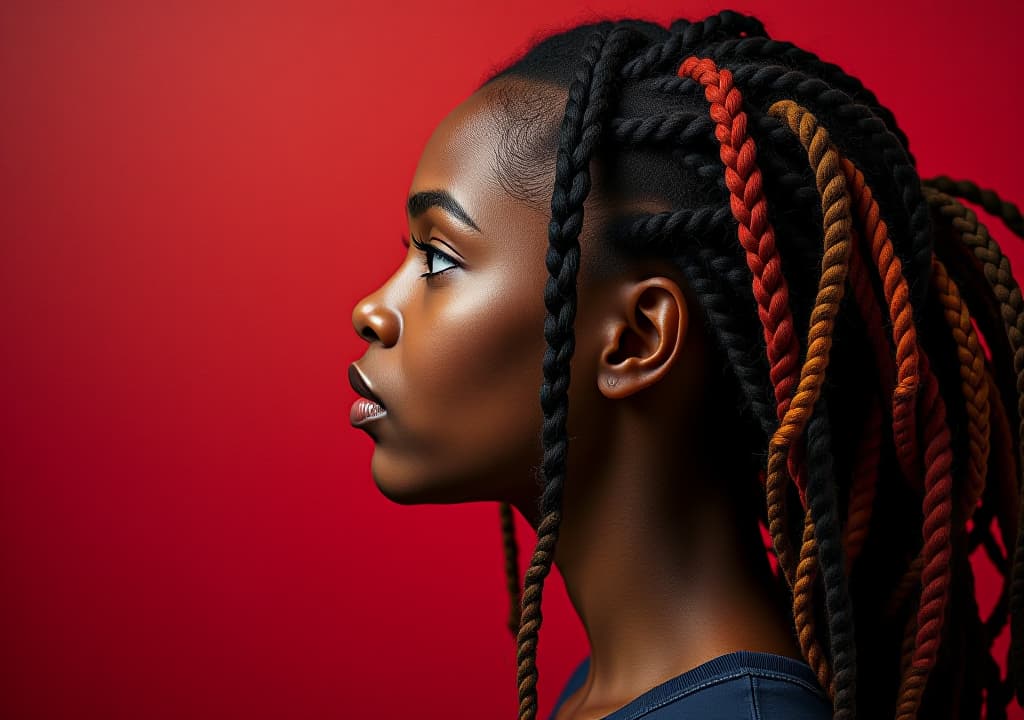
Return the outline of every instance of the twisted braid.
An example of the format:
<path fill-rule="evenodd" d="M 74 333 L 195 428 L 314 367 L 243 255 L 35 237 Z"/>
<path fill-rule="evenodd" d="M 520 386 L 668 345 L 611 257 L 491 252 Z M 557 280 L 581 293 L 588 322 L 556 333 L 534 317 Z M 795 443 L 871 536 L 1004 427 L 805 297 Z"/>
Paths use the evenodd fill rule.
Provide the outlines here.
<path fill-rule="evenodd" d="M 1001 198 L 994 190 L 983 188 L 968 180 L 955 180 L 945 175 L 941 175 L 921 181 L 924 185 L 947 195 L 963 199 L 981 206 L 989 213 L 1000 218 L 1013 233 L 1020 237 L 1024 237 L 1024 217 L 1015 205 Z"/>
<path fill-rule="evenodd" d="M 775 426 L 774 414 L 764 389 L 767 376 L 767 368 L 763 353 L 754 352 L 749 335 L 734 312 L 735 300 L 753 303 L 748 283 L 740 284 L 740 288 L 747 287 L 746 297 L 728 289 L 738 287 L 734 279 L 731 283 L 727 278 L 739 274 L 743 276 L 744 271 L 733 263 L 730 257 L 718 254 L 713 249 L 703 248 L 696 253 L 696 258 L 690 253 L 678 259 L 689 282 L 697 294 L 708 321 L 708 326 L 714 329 L 716 341 L 728 360 L 732 373 L 739 385 L 744 399 L 766 438 L 770 436 Z"/>
<path fill-rule="evenodd" d="M 990 407 L 988 396 L 988 386 L 984 374 L 984 357 L 966 305 L 962 299 L 956 284 L 949 275 L 943 263 L 936 258 L 933 262 L 933 281 L 936 287 L 938 300 L 942 305 L 956 343 L 960 365 L 961 387 L 965 400 L 968 417 L 967 431 L 969 443 L 968 483 L 963 494 L 962 509 L 965 521 L 971 517 L 982 494 L 986 481 L 990 431 L 989 421 Z"/>
<path fill-rule="evenodd" d="M 542 464 L 543 488 L 539 502 L 540 519 L 537 544 L 525 577 L 517 651 L 520 720 L 533 720 L 537 711 L 536 684 L 536 643 L 542 618 L 541 609 L 543 582 L 551 567 L 561 519 L 561 498 L 568 457 L 568 436 L 566 430 L 571 359 L 575 346 L 576 283 L 580 251 L 578 238 L 582 227 L 584 202 L 590 189 L 590 161 L 601 134 L 603 121 L 609 107 L 614 71 L 630 48 L 632 32 L 626 27 L 606 27 L 596 31 L 585 49 L 569 94 L 560 133 L 546 264 L 550 276 L 545 286 L 544 299 L 548 314 L 545 320 L 544 333 L 548 346 L 543 359 L 544 380 L 540 395 L 544 418 L 542 436 L 544 451 Z"/>
<path fill-rule="evenodd" d="M 969 249 L 980 266 L 998 302 L 1006 335 L 1013 353 L 1013 367 L 1017 377 L 1016 387 L 1018 396 L 1017 417 L 1024 418 L 1024 305 L 1019 287 L 1013 278 L 1009 262 L 989 236 L 986 227 L 978 222 L 974 213 L 953 198 L 927 187 L 924 194 L 940 214 L 948 219 L 958 239 Z M 1011 630 L 1011 658 L 1017 683 L 1015 690 L 1019 702 L 1024 700 L 1024 628 L 1024 534 L 1020 530 L 1022 523 L 1018 520 L 1018 534 L 1014 543 L 1014 554 L 1011 572 L 1009 603 Z M 1024 435 L 1024 419 L 1021 419 L 1017 434 L 1019 453 Z M 1024 505 L 1019 503 L 1020 512 L 1024 514 Z M 1023 465 L 1018 459 L 1018 474 Z M 1018 488 L 1022 482 L 1018 477 Z"/>
<path fill-rule="evenodd" d="M 979 539 L 989 537 L 988 526 L 994 516 L 997 521 L 1003 546 L 1011 549 L 1017 534 L 1018 519 L 1014 509 L 1017 490 L 1015 478 L 1018 477 L 1017 464 L 1014 451 L 1014 440 L 997 385 L 992 373 L 986 367 L 986 378 L 989 389 L 988 396 L 990 403 L 990 441 L 989 478 L 983 491 L 998 494 L 996 502 L 983 507 L 974 515 L 975 530 Z"/>
<path fill-rule="evenodd" d="M 896 255 L 889 234 L 888 226 L 880 216 L 880 210 L 862 172 L 844 157 L 840 163 L 857 206 L 865 237 L 869 240 L 872 259 L 883 282 L 884 297 L 888 306 L 894 344 L 896 349 L 897 380 L 892 392 L 892 408 L 894 440 L 903 472 L 907 478 L 916 477 L 917 437 L 914 409 L 919 383 L 919 357 L 917 339 L 907 282 L 902 273 L 902 264 Z"/>
<path fill-rule="evenodd" d="M 762 167 L 771 177 L 786 205 L 806 212 L 820 222 L 820 197 L 812 170 L 806 161 L 806 150 L 782 118 L 769 114 L 757 114 L 754 125 L 763 138 L 758 145 L 760 152 L 759 157 Z"/>
<path fill-rule="evenodd" d="M 808 427 L 808 508 L 811 514 L 825 589 L 825 603 L 834 674 L 828 688 L 833 698 L 835 720 L 850 720 L 856 717 L 856 691 L 857 679 L 856 646 L 854 639 L 854 614 L 848 590 L 838 516 L 838 501 L 835 484 L 831 482 L 833 475 L 833 456 L 826 401 L 820 396 Z"/>
<path fill-rule="evenodd" d="M 854 478 L 850 493 L 847 521 L 842 542 L 846 549 L 846 563 L 849 572 L 860 554 L 868 534 L 879 474 L 878 467 L 880 459 L 882 416 L 881 404 L 877 400 L 872 403 L 867 422 L 864 427 L 857 462 L 853 474 Z"/>
<path fill-rule="evenodd" d="M 862 550 L 868 533 L 877 487 L 882 438 L 882 407 L 878 396 L 874 396 L 862 433 L 854 469 L 843 539 L 849 571 Z M 883 330 L 883 320 L 862 255 L 859 233 L 854 229 L 851 233 L 853 247 L 849 256 L 849 277 L 858 311 L 864 322 L 879 374 L 879 384 L 882 395 L 892 394 L 896 384 L 896 373 Z M 857 218 L 863 223 L 866 216 L 870 216 L 870 207 L 861 201 L 864 195 L 858 192 L 856 173 L 852 178 L 846 171 L 848 164 L 841 159 L 847 181 L 854 188 L 853 195 L 858 201 Z"/>
<path fill-rule="evenodd" d="M 509 615 L 507 624 L 513 636 L 517 635 L 520 622 L 520 599 L 518 556 L 518 544 L 516 539 L 514 519 L 512 508 L 509 503 L 501 502 L 499 506 L 499 515 L 505 561 L 505 570 L 507 585 L 507 590 L 510 600 Z"/>
<path fill-rule="evenodd" d="M 931 370 L 927 354 L 921 354 L 921 369 L 924 378 L 921 415 L 927 419 L 925 433 L 929 439 L 924 456 L 925 471 L 923 508 L 924 522 L 922 531 L 924 546 L 921 552 L 921 595 L 916 621 L 916 634 L 910 660 L 901 680 L 896 720 L 915 718 L 929 675 L 937 657 L 950 579 L 952 496 L 952 466 L 951 435 L 946 419 L 946 409 L 936 377 Z"/>
<path fill-rule="evenodd" d="M 967 484 L 962 491 L 960 504 L 957 509 L 964 516 L 957 522 L 956 527 L 970 519 L 985 487 L 990 441 L 990 418 L 989 388 L 984 376 L 984 357 L 968 311 L 953 280 L 949 276 L 944 265 L 936 258 L 934 262 L 933 279 L 945 318 L 951 329 L 960 362 L 959 371 L 967 415 L 967 431 L 969 452 L 967 470 Z M 923 555 L 918 555 L 894 597 L 893 607 L 898 606 L 916 582 L 924 561 Z"/>
<path fill-rule="evenodd" d="M 814 600 L 814 585 L 820 575 L 817 542 L 815 536 L 815 524 L 810 508 L 805 511 L 803 536 L 793 586 L 793 615 L 802 654 L 816 674 L 819 684 L 828 690 L 830 696 L 834 701 L 834 691 L 831 666 L 827 651 L 823 647 L 818 635 L 816 624 L 816 606 Z"/>
<path fill-rule="evenodd" d="M 712 121 L 706 114 L 689 110 L 661 115 L 638 118 L 613 118 L 610 123 L 610 129 L 616 140 L 623 146 L 646 144 L 657 142 L 670 142 L 690 145 L 706 139 L 709 144 L 714 142 Z"/>
<path fill-rule="evenodd" d="M 686 238 L 709 236 L 713 229 L 723 226 L 731 215 L 728 207 L 721 206 L 708 206 L 655 213 L 639 216 L 630 216 L 615 222 L 615 226 L 623 229 L 613 231 L 613 242 L 617 243 L 617 249 L 627 249 L 638 254 L 673 252 Z"/>
<path fill-rule="evenodd" d="M 682 58 L 692 53 L 697 46 L 708 41 L 742 33 L 749 35 L 764 35 L 764 26 L 757 19 L 728 10 L 725 10 L 696 23 L 681 19 L 674 22 L 669 29 L 669 37 L 662 43 L 652 46 L 640 56 L 625 63 L 620 71 L 624 79 L 636 79 L 651 74 L 656 74 L 678 66 Z"/>
<path fill-rule="evenodd" d="M 809 421 L 815 425 L 807 498 L 825 582 L 830 634 L 834 650 L 842 646 L 843 656 L 836 655 L 837 662 L 834 693 L 836 717 L 854 717 L 855 653 L 852 638 L 852 610 L 843 572 L 835 491 L 829 480 L 831 473 L 831 447 L 823 408 L 815 421 L 810 418 L 815 403 L 825 404 L 820 396 L 828 364 L 836 318 L 843 295 L 851 248 L 852 219 L 850 215 L 850 199 L 835 148 L 830 142 L 828 133 L 806 109 L 791 101 L 785 100 L 774 103 L 768 113 L 784 119 L 807 151 L 809 164 L 814 170 L 822 207 L 824 244 L 818 293 L 812 313 L 805 360 L 794 397 L 770 442 L 768 474 L 769 487 L 778 482 L 784 473 L 788 451 Z M 794 618 L 800 618 L 797 608 L 798 598 L 814 586 L 805 582 L 800 588 L 794 588 Z M 803 632 L 797 619 L 798 632 Z"/>

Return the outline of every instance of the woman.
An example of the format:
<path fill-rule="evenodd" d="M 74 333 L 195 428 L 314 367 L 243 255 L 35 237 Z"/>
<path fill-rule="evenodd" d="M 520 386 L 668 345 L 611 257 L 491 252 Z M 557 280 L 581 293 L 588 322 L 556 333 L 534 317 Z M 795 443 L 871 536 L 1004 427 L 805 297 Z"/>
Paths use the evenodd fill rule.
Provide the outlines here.
<path fill-rule="evenodd" d="M 519 664 L 520 719 L 537 715 L 535 656 L 544 579 L 555 561 L 590 641 L 591 653 L 565 686 L 552 718 L 977 718 L 1002 716 L 1015 691 L 990 654 L 993 638 L 1012 616 L 1011 674 L 1019 697 L 1023 554 L 1008 558 L 1000 546 L 1017 549 L 1018 453 L 1024 385 L 1024 302 L 998 247 L 957 196 L 982 203 L 1022 235 L 1021 215 L 991 192 L 941 178 L 922 183 L 895 118 L 855 78 L 788 43 L 771 40 L 757 19 L 727 11 L 698 22 L 678 21 L 668 29 L 643 21 L 596 22 L 548 37 L 482 85 L 437 126 L 420 159 L 409 195 L 410 251 L 392 278 L 354 307 L 353 325 L 370 346 L 349 372 L 357 399 L 351 421 L 376 440 L 371 472 L 382 493 L 398 503 L 443 503 L 490 500 L 500 503 Z M 968 554 L 980 543 L 1006 573 L 1006 593 L 991 617 L 979 617 Z M 539 534 L 520 598 L 512 517 L 514 506 Z M 772 537 L 770 556 L 765 553 L 760 523 Z"/>

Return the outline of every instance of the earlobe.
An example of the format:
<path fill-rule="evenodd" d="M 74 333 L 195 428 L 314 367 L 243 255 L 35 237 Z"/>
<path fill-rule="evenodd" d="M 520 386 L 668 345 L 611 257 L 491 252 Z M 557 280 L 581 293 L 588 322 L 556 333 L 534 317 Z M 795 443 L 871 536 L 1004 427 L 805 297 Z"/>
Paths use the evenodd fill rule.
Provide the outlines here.
<path fill-rule="evenodd" d="M 671 370 L 681 355 L 689 324 L 689 308 L 684 294 L 677 283 L 670 278 L 657 275 L 623 287 L 617 314 L 609 318 L 609 340 L 602 351 L 598 371 L 598 383 L 601 393 L 612 400 L 626 397 L 655 384 Z"/>

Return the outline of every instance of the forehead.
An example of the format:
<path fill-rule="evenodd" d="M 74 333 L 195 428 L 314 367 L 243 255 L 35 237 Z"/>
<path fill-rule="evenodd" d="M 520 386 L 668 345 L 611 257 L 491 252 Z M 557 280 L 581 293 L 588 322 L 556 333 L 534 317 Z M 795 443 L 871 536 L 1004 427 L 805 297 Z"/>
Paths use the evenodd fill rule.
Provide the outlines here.
<path fill-rule="evenodd" d="M 564 105 L 564 90 L 547 84 L 512 77 L 493 80 L 460 103 L 440 122 L 423 149 L 410 188 L 410 194 L 426 190 L 448 190 L 475 220 L 483 233 L 488 234 L 509 221 L 522 220 L 522 213 L 540 214 L 547 218 L 550 213 L 550 193 L 554 178 L 554 165 L 553 138 L 547 137 L 553 130 L 557 135 L 557 119 L 553 129 L 549 123 L 560 103 Z M 534 192 L 523 194 L 522 185 L 525 181 Z"/>
<path fill-rule="evenodd" d="M 450 112 L 438 125 L 427 142 L 421 155 L 410 188 L 410 193 L 427 190 L 447 190 L 474 216 L 485 213 L 481 205 L 494 200 L 488 196 L 502 192 L 496 176 L 495 149 L 500 139 L 500 129 L 492 107 L 483 93 L 475 93 Z"/>
<path fill-rule="evenodd" d="M 449 176 L 458 174 L 463 170 L 472 169 L 482 160 L 486 160 L 489 147 L 497 139 L 497 125 L 489 104 L 482 95 L 474 94 L 455 107 L 437 126 L 428 141 L 421 155 L 418 172 L 442 173 Z"/>

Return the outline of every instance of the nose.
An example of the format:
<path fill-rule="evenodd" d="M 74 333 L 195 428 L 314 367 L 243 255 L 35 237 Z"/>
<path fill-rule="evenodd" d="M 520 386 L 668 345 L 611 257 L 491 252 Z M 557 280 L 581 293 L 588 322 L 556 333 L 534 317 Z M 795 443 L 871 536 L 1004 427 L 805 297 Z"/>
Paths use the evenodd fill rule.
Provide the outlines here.
<path fill-rule="evenodd" d="M 397 342 L 401 328 L 401 320 L 397 311 L 383 300 L 382 288 L 360 300 L 353 309 L 352 318 L 354 329 L 359 336 L 371 342 L 379 341 L 386 347 L 392 346 Z"/>

